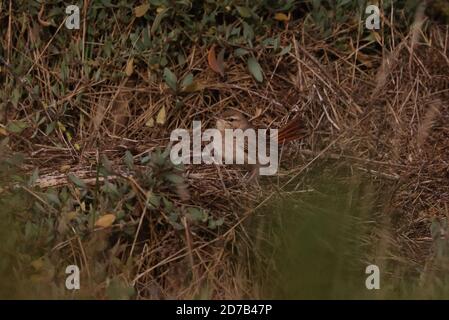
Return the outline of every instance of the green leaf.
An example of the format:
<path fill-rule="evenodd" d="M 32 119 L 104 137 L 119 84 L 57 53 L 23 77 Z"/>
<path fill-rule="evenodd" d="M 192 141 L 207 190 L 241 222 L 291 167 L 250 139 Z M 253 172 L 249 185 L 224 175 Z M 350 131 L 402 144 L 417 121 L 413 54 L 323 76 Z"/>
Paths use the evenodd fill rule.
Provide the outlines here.
<path fill-rule="evenodd" d="M 263 80 L 262 68 L 261 67 L 257 60 L 253 57 L 250 57 L 247 62 L 248 68 L 250 72 L 253 76 L 258 82 L 262 82 Z"/>
<path fill-rule="evenodd" d="M 7 137 L 1 140 L 0 141 L 0 152 L 2 152 L 2 148 L 3 149 L 8 145 L 10 140 L 9 141 L 9 137 Z"/>
<path fill-rule="evenodd" d="M 47 124 L 45 132 L 46 135 L 49 135 L 54 131 L 56 123 L 54 120 L 53 122 L 52 122 L 48 124 Z"/>
<path fill-rule="evenodd" d="M 244 18 L 249 18 L 250 16 L 251 18 L 252 12 L 248 7 L 236 6 L 238 12 L 240 16 Z"/>
<path fill-rule="evenodd" d="M 223 225 L 224 221 L 224 218 L 222 217 L 218 219 L 215 221 L 216 226 L 220 226 Z"/>
<path fill-rule="evenodd" d="M 165 1 L 163 0 L 149 0 L 150 4 L 158 7 L 165 4 Z"/>
<path fill-rule="evenodd" d="M 11 101 L 15 108 L 16 107 L 17 107 L 19 101 L 22 95 L 22 92 L 19 87 L 17 87 L 13 90 L 12 94 Z"/>
<path fill-rule="evenodd" d="M 169 181 L 175 184 L 179 184 L 183 182 L 184 181 L 183 177 L 175 174 L 170 173 L 170 174 L 165 175 L 165 178 Z"/>
<path fill-rule="evenodd" d="M 69 74 L 69 70 L 67 65 L 64 59 L 61 64 L 61 78 L 63 81 L 64 83 L 68 78 Z"/>
<path fill-rule="evenodd" d="M 341 0 L 341 1 L 337 3 L 337 7 L 341 7 L 351 2 L 351 0 Z"/>
<path fill-rule="evenodd" d="M 181 88 L 185 88 L 189 86 L 193 83 L 194 77 L 192 73 L 190 73 L 182 80 L 181 84 Z"/>
<path fill-rule="evenodd" d="M 28 127 L 27 123 L 26 123 L 22 121 L 11 121 L 7 126 L 7 130 L 10 132 L 18 134 Z"/>
<path fill-rule="evenodd" d="M 122 280 L 118 278 L 113 278 L 109 283 L 106 289 L 106 295 L 109 299 L 114 300 L 128 300 L 135 295 L 135 291 L 134 287 L 130 286 L 129 286 L 122 281 Z"/>
<path fill-rule="evenodd" d="M 280 46 L 280 38 L 279 36 L 274 39 L 273 48 L 276 52 Z"/>
<path fill-rule="evenodd" d="M 150 36 L 149 30 L 147 28 L 143 30 L 143 44 L 145 48 L 145 49 L 149 49 L 151 47 L 152 43 Z"/>
<path fill-rule="evenodd" d="M 170 212 L 168 216 L 171 223 L 175 223 L 177 222 L 179 217 L 178 213 L 174 212 Z"/>
<path fill-rule="evenodd" d="M 127 150 L 125 153 L 124 160 L 125 165 L 130 169 L 133 169 L 134 167 L 134 159 L 131 153 Z"/>
<path fill-rule="evenodd" d="M 224 221 L 224 220 L 223 216 L 222 218 L 218 218 L 220 219 L 215 220 L 211 218 L 209 219 L 208 226 L 211 229 L 216 229 L 216 227 L 218 227 L 222 225 L 223 225 Z"/>
<path fill-rule="evenodd" d="M 182 54 L 178 54 L 177 56 L 178 64 L 180 65 L 184 65 L 186 63 L 186 59 L 184 55 Z"/>
<path fill-rule="evenodd" d="M 53 193 L 47 193 L 46 196 L 49 202 L 52 204 L 59 206 L 61 205 L 61 203 L 57 194 Z"/>
<path fill-rule="evenodd" d="M 241 48 L 239 48 L 234 51 L 234 56 L 236 57 L 240 57 L 249 53 L 249 51 L 245 49 Z"/>
<path fill-rule="evenodd" d="M 207 214 L 205 211 L 198 208 L 188 208 L 188 212 L 190 217 L 193 221 L 200 221 L 204 222 L 207 221 Z"/>
<path fill-rule="evenodd" d="M 116 185 L 105 180 L 105 183 L 102 189 L 105 193 L 111 195 L 116 196 L 120 196 L 120 194 L 118 190 Z"/>
<path fill-rule="evenodd" d="M 241 28 L 240 27 L 237 27 L 233 28 L 230 34 L 232 36 L 238 36 L 240 33 Z"/>
<path fill-rule="evenodd" d="M 280 55 L 284 55 L 290 52 L 291 48 L 291 44 L 289 44 L 289 45 L 283 48 L 279 54 Z"/>
<path fill-rule="evenodd" d="M 28 186 L 33 186 L 36 182 L 39 176 L 38 168 L 37 168 L 35 169 L 34 169 L 32 174 L 28 182 Z"/>
<path fill-rule="evenodd" d="M 147 206 L 148 206 L 153 209 L 156 208 L 157 208 L 161 205 L 160 204 L 161 197 L 154 194 L 153 192 L 149 191 L 147 194 Z"/>
<path fill-rule="evenodd" d="M 68 174 L 68 176 L 69 180 L 73 183 L 78 187 L 86 190 L 87 186 L 84 181 L 83 181 L 79 178 L 72 174 Z"/>
<path fill-rule="evenodd" d="M 216 228 L 216 224 L 215 220 L 211 219 L 210 218 L 208 225 L 208 226 L 210 229 L 214 229 Z"/>
<path fill-rule="evenodd" d="M 275 40 L 273 39 L 275 38 L 267 38 L 263 40 L 262 43 L 262 44 L 264 47 L 273 46 Z"/>
<path fill-rule="evenodd" d="M 173 203 L 166 198 L 164 197 L 162 198 L 164 206 L 164 207 L 167 211 L 171 211 L 173 208 Z"/>
<path fill-rule="evenodd" d="M 164 72 L 163 77 L 168 86 L 175 91 L 177 90 L 177 78 L 175 74 L 169 69 L 168 68 L 164 68 Z"/>
<path fill-rule="evenodd" d="M 176 222 L 172 222 L 172 224 L 174 228 L 174 229 L 180 231 L 178 230 L 183 230 L 184 228 L 185 227 L 181 224 Z"/>
<path fill-rule="evenodd" d="M 248 23 L 244 22 L 243 23 L 243 37 L 248 41 L 253 40 L 254 36 L 254 31 L 252 27 Z"/>
<path fill-rule="evenodd" d="M 168 8 L 165 9 L 158 13 L 154 21 L 150 31 L 152 35 L 153 34 L 154 34 L 159 27 L 162 20 L 165 16 L 168 10 Z"/>
<path fill-rule="evenodd" d="M 288 0 L 283 7 L 280 8 L 280 11 L 288 11 L 294 6 L 295 0 Z"/>
<path fill-rule="evenodd" d="M 10 158 L 6 158 L 5 161 L 9 164 L 13 166 L 18 166 L 22 165 L 25 158 L 23 154 L 18 153 L 14 153 Z"/>
<path fill-rule="evenodd" d="M 102 155 L 101 159 L 101 163 L 103 167 L 106 171 L 108 173 L 112 173 L 113 171 L 112 167 L 112 163 L 106 155 Z"/>

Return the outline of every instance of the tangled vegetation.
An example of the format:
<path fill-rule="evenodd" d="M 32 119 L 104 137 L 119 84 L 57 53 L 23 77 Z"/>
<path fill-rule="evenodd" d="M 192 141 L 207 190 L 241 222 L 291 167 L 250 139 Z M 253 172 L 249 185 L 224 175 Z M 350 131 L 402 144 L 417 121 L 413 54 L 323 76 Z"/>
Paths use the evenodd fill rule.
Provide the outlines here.
<path fill-rule="evenodd" d="M 80 1 L 81 29 L 72 31 L 64 27 L 65 9 L 70 1 L 2 0 L 0 8 L 0 298 L 28 298 L 167 299 L 172 298 L 333 298 L 448 297 L 447 286 L 449 176 L 448 165 L 449 76 L 448 9 L 445 1 L 382 1 L 382 29 L 377 32 L 364 28 L 366 1 L 328 0 L 295 1 L 191 0 L 106 1 L 102 0 Z M 201 120 L 206 127 L 213 127 L 217 116 L 227 109 L 239 109 L 257 125 L 280 127 L 296 114 L 301 115 L 308 136 L 284 149 L 278 176 L 261 179 L 258 184 L 248 183 L 246 170 L 238 166 L 191 165 L 175 166 L 169 160 L 169 133 L 176 128 L 191 128 L 192 120 Z M 364 267 L 373 263 L 383 271 L 381 292 L 366 291 Z M 77 265 L 81 271 L 81 289 L 73 292 L 65 288 L 66 266 Z"/>

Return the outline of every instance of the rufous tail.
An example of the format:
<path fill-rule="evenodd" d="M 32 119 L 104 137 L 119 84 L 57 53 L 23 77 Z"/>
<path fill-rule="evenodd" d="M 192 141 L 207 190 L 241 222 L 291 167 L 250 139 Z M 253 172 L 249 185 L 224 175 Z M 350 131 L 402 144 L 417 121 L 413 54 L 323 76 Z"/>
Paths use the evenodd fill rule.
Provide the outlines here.
<path fill-rule="evenodd" d="M 303 129 L 302 123 L 299 116 L 297 116 L 294 118 L 283 127 L 279 129 L 278 134 L 278 143 L 281 145 L 285 143 L 301 139 L 305 136 Z"/>

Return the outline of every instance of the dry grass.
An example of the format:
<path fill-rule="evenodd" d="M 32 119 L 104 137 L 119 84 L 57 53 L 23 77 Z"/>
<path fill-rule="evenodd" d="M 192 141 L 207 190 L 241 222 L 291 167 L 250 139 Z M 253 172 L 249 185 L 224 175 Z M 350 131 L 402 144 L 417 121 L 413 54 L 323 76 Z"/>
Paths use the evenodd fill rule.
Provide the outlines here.
<path fill-rule="evenodd" d="M 135 215 L 128 222 L 139 227 L 131 239 L 121 237 L 116 226 L 109 230 L 93 230 L 84 238 L 76 234 L 53 247 L 51 255 L 80 264 L 84 276 L 91 285 L 83 290 L 84 294 L 103 298 L 106 281 L 94 279 L 96 264 L 101 260 L 110 276 L 115 275 L 136 289 L 138 298 L 146 299 L 177 298 L 257 298 L 262 294 L 252 277 L 251 265 L 257 240 L 251 232 L 251 216 L 274 199 L 307 189 L 304 180 L 309 170 L 326 161 L 329 167 L 346 165 L 356 172 L 362 172 L 392 190 L 380 211 L 391 226 L 391 242 L 399 246 L 400 255 L 387 257 L 394 262 L 423 266 L 431 255 L 429 226 L 432 218 L 447 216 L 449 199 L 449 109 L 449 28 L 445 27 L 414 28 L 407 34 L 380 35 L 378 41 L 353 43 L 349 35 L 357 31 L 358 25 L 347 26 L 326 41 L 314 39 L 301 22 L 292 22 L 281 34 L 282 45 L 293 44 L 290 54 L 280 56 L 254 51 L 263 68 L 266 81 L 258 85 L 237 58 L 229 57 L 226 61 L 226 79 L 221 78 L 207 67 L 207 48 L 195 45 L 186 49 L 188 66 L 178 72 L 193 72 L 200 91 L 176 95 L 162 82 L 143 69 L 136 68 L 133 76 L 117 80 L 108 79 L 76 81 L 80 66 L 72 66 L 69 79 L 76 84 L 68 94 L 55 97 L 49 79 L 58 78 L 59 70 L 52 69 L 52 54 L 44 50 L 27 52 L 27 58 L 34 60 L 31 74 L 39 79 L 40 101 L 25 96 L 16 106 L 8 105 L 0 128 L 5 128 L 8 122 L 20 119 L 33 124 L 32 118 L 39 109 L 53 119 L 60 119 L 66 128 L 56 128 L 56 134 L 46 136 L 41 130 L 33 137 L 34 127 L 29 127 L 19 135 L 10 134 L 9 149 L 27 154 L 25 169 L 30 172 L 37 166 L 41 174 L 37 184 L 44 189 L 66 185 L 69 171 L 94 186 L 96 182 L 96 166 L 101 155 L 107 155 L 116 170 L 144 196 L 146 192 L 131 172 L 120 163 L 128 149 L 136 159 L 147 152 L 168 144 L 169 133 L 175 128 L 190 128 L 193 120 L 202 120 L 204 127 L 214 127 L 214 118 L 228 108 L 241 110 L 258 125 L 278 127 L 299 113 L 309 135 L 301 141 L 287 146 L 282 154 L 283 164 L 277 177 L 263 178 L 258 186 L 246 184 L 247 171 L 238 167 L 212 166 L 187 166 L 184 172 L 190 197 L 185 201 L 175 189 L 163 191 L 184 214 L 189 207 L 205 208 L 214 218 L 224 218 L 224 224 L 216 230 L 190 220 L 185 215 L 181 220 L 185 229 L 177 231 L 167 223 L 163 213 L 136 206 Z M 145 126 L 151 118 L 155 119 L 163 107 L 167 113 L 163 125 Z M 6 53 L 14 50 L 11 27 L 3 40 Z M 352 46 L 351 50 L 340 50 L 334 42 L 344 36 Z M 101 252 L 91 243 L 107 242 Z M 4 68 L 1 78 L 12 77 L 8 69 Z M 113 259 L 118 259 L 127 268 L 114 266 Z M 65 102 L 70 108 L 70 112 L 61 114 Z M 72 140 L 68 139 L 65 130 L 72 132 Z M 41 107 L 57 103 L 55 108 Z"/>

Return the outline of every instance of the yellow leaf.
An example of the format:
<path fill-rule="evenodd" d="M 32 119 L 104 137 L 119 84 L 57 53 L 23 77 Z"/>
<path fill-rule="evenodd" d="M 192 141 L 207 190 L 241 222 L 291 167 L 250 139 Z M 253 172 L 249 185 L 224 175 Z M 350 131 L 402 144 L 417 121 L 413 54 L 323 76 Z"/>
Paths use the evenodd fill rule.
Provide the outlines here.
<path fill-rule="evenodd" d="M 363 53 L 359 51 L 357 54 L 357 59 L 363 63 L 363 64 L 369 68 L 372 68 L 373 66 L 373 62 L 371 56 L 364 54 Z"/>
<path fill-rule="evenodd" d="M 146 126 L 152 128 L 150 127 L 154 127 L 154 120 L 152 116 L 145 124 Z"/>
<path fill-rule="evenodd" d="M 133 62 L 134 62 L 134 58 L 130 58 L 127 63 L 126 67 L 125 72 L 127 76 L 131 76 L 133 72 L 134 67 Z"/>
<path fill-rule="evenodd" d="M 66 214 L 66 216 L 67 220 L 70 221 L 75 220 L 73 219 L 77 218 L 78 214 L 76 211 L 72 211 Z"/>
<path fill-rule="evenodd" d="M 140 17 L 144 16 L 149 9 L 150 5 L 147 3 L 148 4 L 143 4 L 134 8 L 134 12 L 136 17 Z"/>
<path fill-rule="evenodd" d="M 31 262 L 31 266 L 37 271 L 41 270 L 43 268 L 44 264 L 44 262 L 42 258 L 38 258 L 40 259 L 37 259 Z"/>
<path fill-rule="evenodd" d="M 163 125 L 165 123 L 166 119 L 166 113 L 165 106 L 163 106 L 160 110 L 157 115 L 156 122 L 158 124 L 159 124 Z"/>
<path fill-rule="evenodd" d="M 60 171 L 63 172 L 68 172 L 71 168 L 71 166 L 69 165 L 63 165 L 60 167 Z"/>
<path fill-rule="evenodd" d="M 30 276 L 30 281 L 33 283 L 39 283 L 44 281 L 45 277 L 42 275 L 37 275 L 35 274 Z"/>
<path fill-rule="evenodd" d="M 112 225 L 116 218 L 117 217 L 113 214 L 106 214 L 102 216 L 95 222 L 95 226 L 98 227 L 102 227 L 104 228 L 108 227 Z"/>
<path fill-rule="evenodd" d="M 7 136 L 8 136 L 8 133 L 4 128 L 0 127 L 0 135 Z"/>
<path fill-rule="evenodd" d="M 287 17 L 287 15 L 283 13 L 276 13 L 274 19 L 278 21 L 288 22 L 290 19 L 290 13 Z"/>
<path fill-rule="evenodd" d="M 66 132 L 67 129 L 66 128 L 61 122 L 57 121 L 57 125 L 58 127 L 62 132 Z"/>
<path fill-rule="evenodd" d="M 182 92 L 188 93 L 192 93 L 194 92 L 203 90 L 205 87 L 204 85 L 195 81 L 194 82 L 182 88 Z"/>
<path fill-rule="evenodd" d="M 68 142 L 71 142 L 73 138 L 70 132 L 68 132 L 67 130 L 66 135 Z"/>
<path fill-rule="evenodd" d="M 373 30 L 372 35 L 373 35 L 375 40 L 376 40 L 376 42 L 382 46 L 383 46 L 382 42 L 382 38 L 378 32 L 374 31 Z"/>

